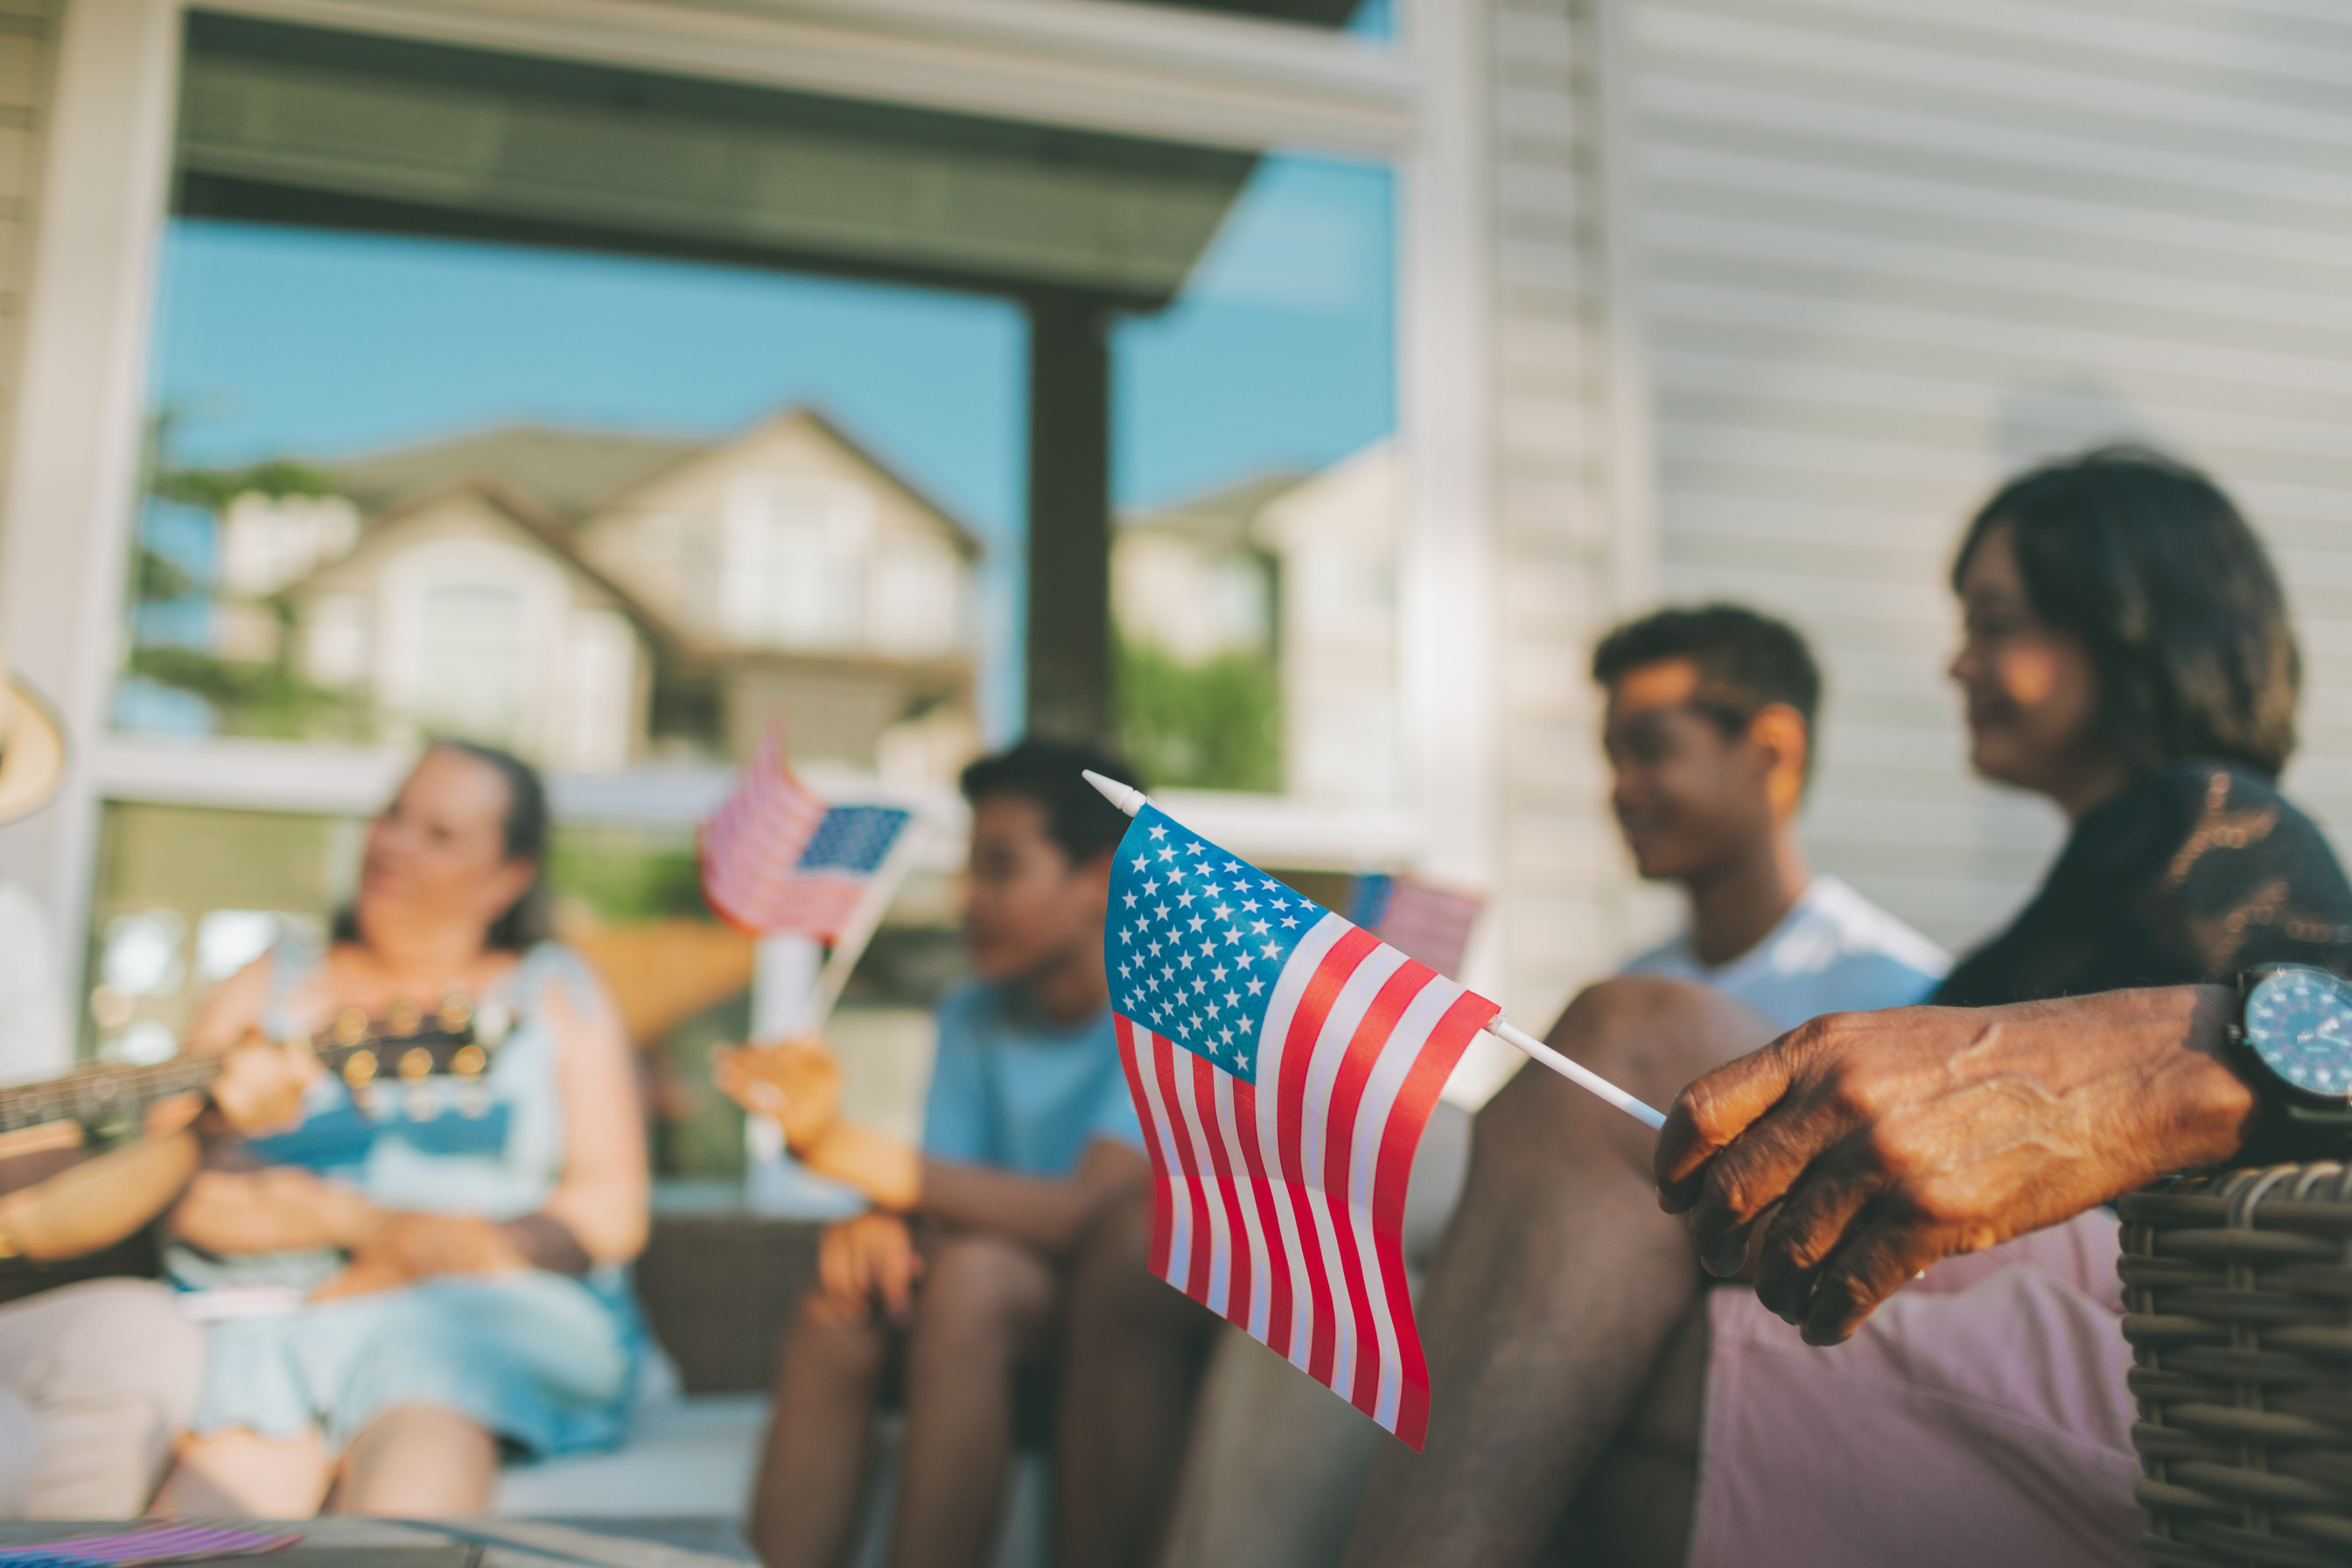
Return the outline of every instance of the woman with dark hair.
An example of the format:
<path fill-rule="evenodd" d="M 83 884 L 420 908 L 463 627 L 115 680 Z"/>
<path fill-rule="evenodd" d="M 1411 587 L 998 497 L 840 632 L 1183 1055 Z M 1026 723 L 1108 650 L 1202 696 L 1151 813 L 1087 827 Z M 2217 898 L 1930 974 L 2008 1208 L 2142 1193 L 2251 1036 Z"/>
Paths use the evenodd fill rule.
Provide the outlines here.
<path fill-rule="evenodd" d="M 626 1043 L 614 1011 L 584 963 L 549 938 L 543 880 L 548 811 L 537 774 L 503 752 L 446 742 L 428 750 L 369 833 L 358 893 L 323 953 L 285 944 L 226 983 L 201 1013 L 191 1044 L 318 1032 L 354 1014 L 378 1019 L 431 1017 L 459 997 L 481 1023 L 478 1054 L 450 1076 L 408 1078 L 386 1048 L 382 1083 L 362 1072 L 327 1082 L 299 1132 L 246 1144 L 238 1160 L 201 1174 L 175 1212 L 169 1267 L 183 1287 L 217 1295 L 205 1390 L 179 1464 L 156 1501 L 157 1511 L 297 1518 L 320 1510 L 419 1516 L 480 1513 L 489 1506 L 501 1447 L 536 1457 L 611 1445 L 621 1437 L 641 1339 L 623 1274 L 647 1229 L 647 1164 Z"/>
<path fill-rule="evenodd" d="M 1934 998 L 1953 1005 L 1979 1005 L 2214 979 L 2261 963 L 2341 963 L 2352 933 L 2352 890 L 2320 830 L 2277 792 L 2275 779 L 2293 751 L 2301 663 L 2278 580 L 2260 542 L 2224 493 L 2199 472 L 2147 450 L 2111 447 L 2027 473 L 1994 494 L 1969 523 L 1951 574 L 1966 631 L 1950 672 L 1964 692 L 1972 766 L 1981 776 L 2049 796 L 2070 818 L 2071 837 L 2034 899 L 2010 927 L 1956 967 Z"/>

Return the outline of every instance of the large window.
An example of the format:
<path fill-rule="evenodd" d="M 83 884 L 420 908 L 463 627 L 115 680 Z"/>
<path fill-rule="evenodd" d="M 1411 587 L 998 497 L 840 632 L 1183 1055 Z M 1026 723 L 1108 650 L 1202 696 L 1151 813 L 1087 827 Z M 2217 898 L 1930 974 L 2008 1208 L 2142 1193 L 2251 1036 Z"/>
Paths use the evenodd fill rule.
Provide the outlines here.
<path fill-rule="evenodd" d="M 1157 784 L 1383 805 L 1402 800 L 1396 591 L 1405 456 L 1396 444 L 1394 188 L 1384 163 L 1322 153 L 1137 137 L 197 15 L 188 20 L 171 202 L 161 259 L 126 653 L 109 710 L 118 737 L 398 748 L 443 733 L 508 745 L 557 775 L 568 801 L 554 874 L 568 931 L 616 975 L 639 1038 L 664 1061 L 671 1169 L 708 1169 L 739 1147 L 698 1076 L 703 1046 L 740 1026 L 741 948 L 696 910 L 691 820 L 768 725 L 784 723 L 799 763 L 943 797 L 963 762 L 1026 722 L 1032 623 L 1080 619 L 1084 606 L 1032 588 L 1039 486 L 1097 474 L 1111 724 Z M 116 804 L 101 817 L 86 1043 L 120 1056 L 153 1050 L 208 985 L 280 933 L 318 931 L 343 890 L 366 803 L 347 789 L 334 813 L 223 812 L 207 805 Z M 919 1034 L 923 1008 L 955 969 L 950 849 L 904 896 L 847 994 L 839 1029 L 886 1043 Z M 1285 18 L 1381 34 L 1378 1 Z M 240 846 L 228 868 L 184 847 L 193 839 Z"/>

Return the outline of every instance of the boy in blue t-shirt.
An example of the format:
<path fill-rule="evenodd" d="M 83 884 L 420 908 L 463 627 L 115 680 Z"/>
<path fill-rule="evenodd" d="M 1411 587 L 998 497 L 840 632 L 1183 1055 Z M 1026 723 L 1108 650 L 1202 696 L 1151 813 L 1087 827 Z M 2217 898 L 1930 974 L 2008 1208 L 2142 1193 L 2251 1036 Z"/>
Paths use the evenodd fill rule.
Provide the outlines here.
<path fill-rule="evenodd" d="M 1083 747 L 1030 741 L 971 765 L 961 782 L 973 810 L 963 936 L 975 979 L 945 997 L 919 1151 L 835 1119 L 831 1059 L 808 1044 L 744 1053 L 724 1075 L 747 1103 L 779 1102 L 742 1089 L 751 1075 L 783 1089 L 786 1140 L 811 1168 L 859 1184 L 878 1205 L 824 1232 L 819 1279 L 783 1344 L 751 1520 L 752 1540 L 768 1568 L 831 1568 L 846 1552 L 866 1477 L 869 1426 L 895 1363 L 908 1413 L 891 1562 L 975 1564 L 985 1548 L 1012 1455 L 1014 1376 L 1091 1342 L 1123 1358 L 1141 1336 L 1176 1348 L 1142 1364 L 1171 1364 L 1192 1331 L 1181 1298 L 1144 1273 L 1137 1236 L 1148 1222 L 1150 1172 L 1112 1027 L 1101 946 L 1112 856 L 1129 821 L 1083 781 L 1084 769 L 1133 780 L 1123 761 Z M 1075 1469 L 1065 1454 L 1057 1510 L 1065 1557 L 1076 1538 L 1129 1538 L 1141 1525 L 1115 1517 L 1126 1498 L 1157 1498 L 1123 1472 L 1167 1461 L 1157 1442 L 1134 1443 L 1096 1394 L 1119 1378 L 1066 1377 L 1060 1437 L 1089 1450 Z"/>

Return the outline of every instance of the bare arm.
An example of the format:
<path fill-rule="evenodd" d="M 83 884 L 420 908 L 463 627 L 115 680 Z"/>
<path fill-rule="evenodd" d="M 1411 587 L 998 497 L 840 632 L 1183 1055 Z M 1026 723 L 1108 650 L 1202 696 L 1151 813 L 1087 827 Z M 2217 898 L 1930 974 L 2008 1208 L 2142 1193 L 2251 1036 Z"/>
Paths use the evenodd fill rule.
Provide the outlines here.
<path fill-rule="evenodd" d="M 1073 1250 L 1094 1218 L 1111 1204 L 1140 1187 L 1150 1176 L 1144 1155 L 1118 1142 L 1098 1138 L 1088 1144 L 1074 1174 L 1065 1179 L 1034 1178 L 981 1165 L 923 1157 L 918 1213 L 957 1226 L 990 1230 L 1013 1237 L 1052 1257 Z"/>
<path fill-rule="evenodd" d="M 303 1087 L 316 1070 L 307 1055 L 255 1045 L 232 1053 L 213 1089 L 214 1110 L 194 1094 L 156 1108 L 139 1139 L 0 1200 L 0 1234 L 26 1257 L 45 1260 L 83 1256 L 121 1241 L 153 1218 L 179 1195 L 197 1168 L 203 1152 L 197 1128 L 200 1114 L 215 1126 L 256 1131 L 284 1124 L 298 1113 Z"/>
<path fill-rule="evenodd" d="M 649 1226 L 649 1172 L 642 1114 L 628 1045 L 616 1011 L 600 987 L 583 999 L 561 983 L 551 982 L 542 1003 L 558 1044 L 557 1072 L 565 1111 L 566 1155 L 563 1173 L 544 1211 L 570 1230 L 590 1258 L 600 1263 L 630 1261 L 644 1248 Z"/>

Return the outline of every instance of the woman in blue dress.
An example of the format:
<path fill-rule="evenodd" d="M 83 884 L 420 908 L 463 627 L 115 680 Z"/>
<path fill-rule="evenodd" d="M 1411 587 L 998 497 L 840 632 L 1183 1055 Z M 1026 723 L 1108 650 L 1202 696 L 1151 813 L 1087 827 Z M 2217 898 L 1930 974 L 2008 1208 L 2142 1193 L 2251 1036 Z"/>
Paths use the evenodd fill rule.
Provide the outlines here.
<path fill-rule="evenodd" d="M 370 832 L 357 898 L 323 953 L 285 944 L 229 981 L 206 1006 L 190 1039 L 198 1047 L 247 1035 L 320 1032 L 352 1010 L 378 1018 L 467 998 L 478 1017 L 511 1020 L 471 1075 L 358 1084 L 328 1079 L 298 1132 L 246 1145 L 240 1160 L 201 1175 L 175 1213 L 169 1268 L 184 1289 L 214 1292 L 205 1386 L 181 1461 L 156 1501 L 157 1511 L 298 1518 L 321 1510 L 424 1516 L 481 1513 L 489 1505 L 501 1453 L 536 1457 L 612 1445 L 621 1437 L 641 1341 L 623 1271 L 646 1238 L 649 1176 L 627 1046 L 615 1012 L 584 963 L 546 937 L 544 794 L 534 773 L 505 753 L 447 742 L 428 750 Z"/>

